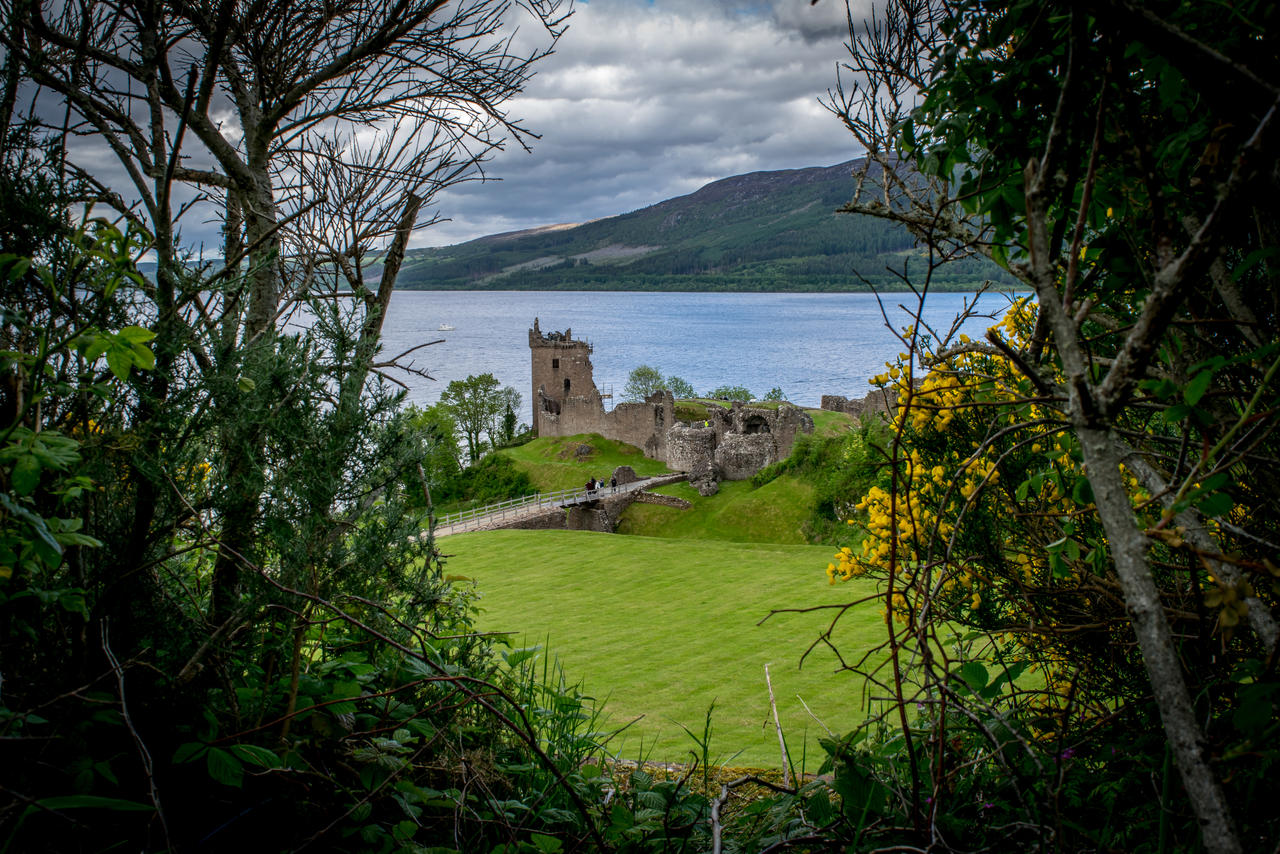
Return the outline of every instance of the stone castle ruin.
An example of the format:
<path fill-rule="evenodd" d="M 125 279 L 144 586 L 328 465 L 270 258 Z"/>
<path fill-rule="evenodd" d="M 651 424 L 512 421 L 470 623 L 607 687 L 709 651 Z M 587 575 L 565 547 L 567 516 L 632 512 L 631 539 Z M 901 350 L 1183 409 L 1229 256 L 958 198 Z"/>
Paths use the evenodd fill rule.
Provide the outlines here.
<path fill-rule="evenodd" d="M 532 399 L 534 406 L 534 430 L 537 435 L 552 437 L 594 433 L 641 448 L 647 457 L 666 463 L 672 469 L 688 473 L 691 482 L 708 495 L 720 480 L 745 480 L 764 467 L 787 457 L 798 434 L 813 432 L 812 417 L 789 403 L 773 408 L 734 402 L 730 408 L 710 406 L 703 420 L 682 423 L 676 420 L 675 401 L 669 390 L 661 390 L 642 402 L 621 403 L 606 412 L 601 395 L 594 382 L 590 343 L 572 338 L 571 331 L 542 333 L 537 318 L 529 334 L 532 363 Z"/>

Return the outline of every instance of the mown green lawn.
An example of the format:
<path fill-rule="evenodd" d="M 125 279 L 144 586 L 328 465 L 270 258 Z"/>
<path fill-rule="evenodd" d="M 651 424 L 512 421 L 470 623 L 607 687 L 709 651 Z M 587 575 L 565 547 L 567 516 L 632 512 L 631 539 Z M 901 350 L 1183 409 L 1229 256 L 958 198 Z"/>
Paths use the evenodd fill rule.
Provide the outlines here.
<path fill-rule="evenodd" d="M 864 718 L 863 681 L 838 669 L 832 652 L 817 648 L 799 669 L 799 658 L 835 613 L 780 614 L 758 625 L 772 609 L 845 603 L 873 592 L 865 585 L 828 586 L 824 570 L 832 552 L 830 547 L 698 541 L 560 531 L 498 531 L 453 536 L 439 542 L 448 557 L 447 572 L 476 578 L 482 594 L 480 628 L 491 631 L 514 630 L 516 645 L 549 643 L 572 679 L 581 679 L 587 692 L 604 701 L 614 727 L 639 719 L 610 746 L 624 758 L 685 761 L 695 745 L 678 724 L 699 732 L 708 706 L 714 701 L 712 758 L 735 765 L 777 767 L 780 756 L 766 689 L 764 665 L 769 664 L 780 717 L 797 766 L 806 749 L 808 770 L 817 769 L 821 754 L 816 741 L 824 729 L 805 710 L 799 698 L 836 734 L 850 730 Z M 852 608 L 841 621 L 834 636 L 847 661 L 854 661 L 882 639 L 884 629 L 878 602 Z"/>

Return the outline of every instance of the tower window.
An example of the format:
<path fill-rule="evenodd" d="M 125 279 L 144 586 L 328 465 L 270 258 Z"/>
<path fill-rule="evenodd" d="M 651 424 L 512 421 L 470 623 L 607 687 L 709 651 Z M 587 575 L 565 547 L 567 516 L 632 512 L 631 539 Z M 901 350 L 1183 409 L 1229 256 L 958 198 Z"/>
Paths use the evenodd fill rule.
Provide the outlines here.
<path fill-rule="evenodd" d="M 564 384 L 564 392 L 567 397 L 570 391 L 570 379 L 565 377 Z"/>
<path fill-rule="evenodd" d="M 559 358 L 552 358 L 552 366 L 553 370 L 559 370 Z"/>

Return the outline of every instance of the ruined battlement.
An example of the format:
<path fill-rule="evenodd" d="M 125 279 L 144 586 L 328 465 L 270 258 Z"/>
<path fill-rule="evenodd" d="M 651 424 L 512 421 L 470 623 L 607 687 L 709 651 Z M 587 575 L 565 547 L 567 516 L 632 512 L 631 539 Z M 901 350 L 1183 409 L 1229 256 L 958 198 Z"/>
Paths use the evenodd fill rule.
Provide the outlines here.
<path fill-rule="evenodd" d="M 531 376 L 534 413 L 533 429 L 539 435 L 573 435 L 561 431 L 558 425 L 563 416 L 571 422 L 577 421 L 571 414 L 566 415 L 566 411 L 584 413 L 603 412 L 603 401 L 593 379 L 593 368 L 590 357 L 594 347 L 587 342 L 573 339 L 571 329 L 566 329 L 563 333 L 555 331 L 543 334 L 536 317 L 533 327 L 529 332 L 529 341 L 532 358 Z"/>
<path fill-rule="evenodd" d="M 531 348 L 546 347 L 569 350 L 574 349 L 584 349 L 587 354 L 593 353 L 593 345 L 585 341 L 575 341 L 572 337 L 571 328 L 566 328 L 565 332 L 552 331 L 544 334 L 540 331 L 539 319 L 535 318 L 533 328 L 529 330 L 529 344 Z"/>
<path fill-rule="evenodd" d="M 762 467 L 787 457 L 798 433 L 814 431 L 811 417 L 794 406 L 758 407 L 736 402 L 729 408 L 712 407 L 707 418 L 696 426 L 677 423 L 673 397 L 669 390 L 658 391 L 643 402 L 621 403 L 608 412 L 594 382 L 590 343 L 573 340 L 571 331 L 543 333 L 536 318 L 529 334 L 535 430 L 539 436 L 566 436 L 592 432 L 642 448 L 647 457 L 665 462 L 672 468 L 709 481 L 748 478 Z"/>

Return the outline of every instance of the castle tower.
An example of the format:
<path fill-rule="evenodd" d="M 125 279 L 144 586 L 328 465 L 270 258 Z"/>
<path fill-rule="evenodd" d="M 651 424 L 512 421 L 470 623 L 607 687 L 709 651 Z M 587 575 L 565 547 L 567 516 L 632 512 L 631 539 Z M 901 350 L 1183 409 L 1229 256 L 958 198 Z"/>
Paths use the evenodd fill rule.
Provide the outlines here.
<path fill-rule="evenodd" d="M 593 348 L 588 342 L 572 340 L 571 329 L 567 329 L 562 333 L 554 331 L 544 334 L 540 331 L 539 322 L 537 317 L 529 333 L 532 367 L 532 401 L 534 412 L 533 428 L 536 435 L 547 436 L 562 435 L 559 426 L 560 414 L 570 404 L 603 414 L 603 404 L 593 378 L 593 368 L 590 358 Z"/>

